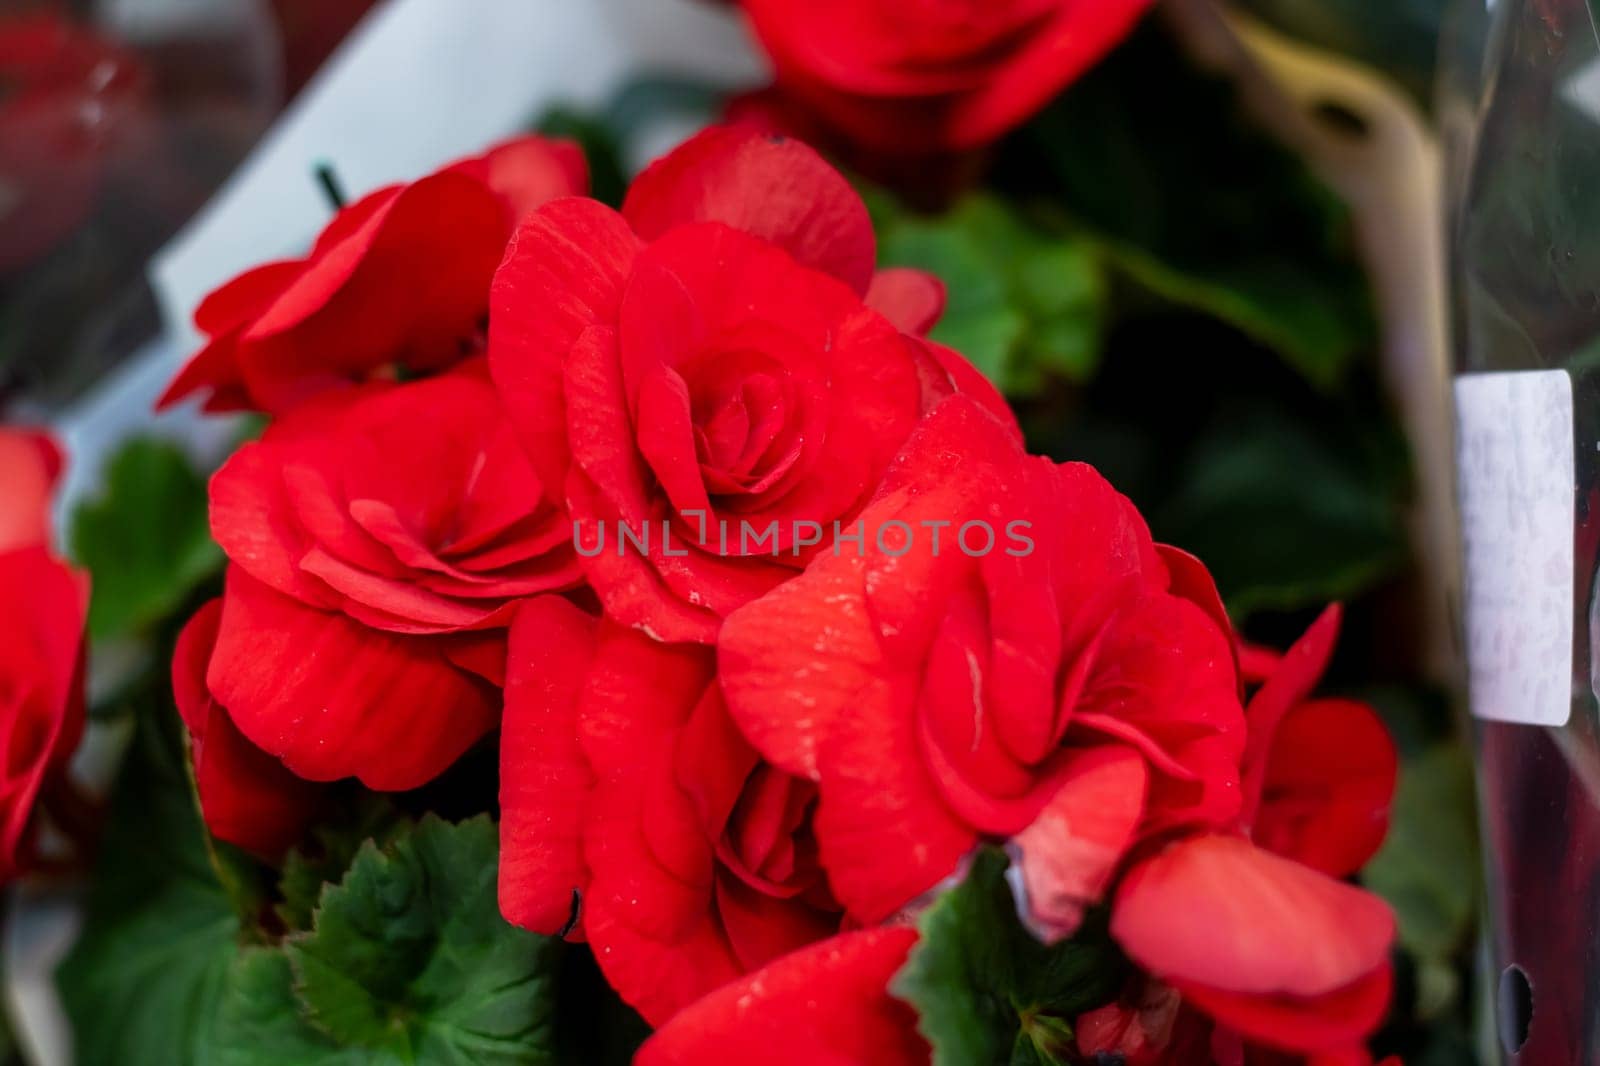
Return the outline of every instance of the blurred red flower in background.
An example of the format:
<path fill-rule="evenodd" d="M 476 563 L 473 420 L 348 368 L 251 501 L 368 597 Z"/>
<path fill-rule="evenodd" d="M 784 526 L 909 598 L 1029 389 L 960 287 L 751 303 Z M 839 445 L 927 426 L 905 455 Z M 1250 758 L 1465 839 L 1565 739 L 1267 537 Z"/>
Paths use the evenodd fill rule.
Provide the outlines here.
<path fill-rule="evenodd" d="M 1122 40 L 1150 5 L 1148 0 L 814 0 L 738 0 L 774 64 L 779 94 L 791 102 L 783 110 L 810 116 L 849 141 L 877 152 L 920 155 L 982 146 L 1023 122 Z"/>
<path fill-rule="evenodd" d="M 55 558 L 49 545 L 51 493 L 63 461 L 52 439 L 40 432 L 0 427 L 0 484 L 6 487 L 0 499 L 0 883 L 13 878 L 32 862 L 32 814 L 42 794 L 54 786 L 81 738 L 84 724 L 83 682 L 85 622 L 89 595 L 88 577 Z"/>
<path fill-rule="evenodd" d="M 148 77 L 133 54 L 86 28 L 47 10 L 0 15 L 0 195 L 0 276 L 33 262 L 72 232 L 92 208 L 117 137 L 130 116 L 148 108 Z"/>

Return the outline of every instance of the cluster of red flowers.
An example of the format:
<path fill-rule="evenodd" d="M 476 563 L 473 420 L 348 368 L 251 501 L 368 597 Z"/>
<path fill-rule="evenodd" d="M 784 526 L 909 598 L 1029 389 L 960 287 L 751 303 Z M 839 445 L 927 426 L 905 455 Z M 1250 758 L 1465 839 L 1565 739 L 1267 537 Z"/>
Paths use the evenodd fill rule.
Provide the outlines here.
<path fill-rule="evenodd" d="M 189 622 L 173 674 L 207 822 L 219 837 L 271 856 L 297 840 L 334 779 L 395 791 L 423 785 L 498 727 L 501 774 L 500 907 L 518 926 L 588 941 L 609 982 L 658 1029 L 639 1061 L 926 1062 L 914 1014 L 885 990 L 917 937 L 905 921 L 986 842 L 1011 850 L 1023 918 L 1046 941 L 1072 936 L 1088 907 L 1110 905 L 1112 936 L 1141 972 L 1119 1001 L 1075 1020 L 1079 1051 L 1134 1063 L 1357 1062 L 1388 1001 L 1393 920 L 1384 903 L 1345 882 L 1383 838 L 1396 761 L 1382 724 L 1362 704 L 1311 699 L 1339 625 L 1331 611 L 1280 661 L 1253 651 L 1243 672 L 1231 627 L 1202 564 L 1153 540 L 1137 511 L 1090 468 L 1027 455 L 1006 402 L 961 356 L 922 337 L 944 303 L 938 280 L 910 270 L 878 271 L 868 212 L 844 178 L 798 141 L 713 127 L 640 174 L 619 213 L 586 196 L 583 161 L 572 145 L 526 138 L 340 210 L 305 259 L 259 267 L 216 292 L 196 316 L 210 340 L 169 392 L 272 415 L 264 436 L 235 453 L 211 483 L 211 527 L 230 560 L 225 594 Z M 1029 551 L 969 552 L 923 536 L 886 551 L 791 529 L 1003 527 L 1026 522 Z M 627 550 L 579 551 L 572 534 L 585 524 L 672 530 Z M 759 547 L 718 539 L 727 521 L 779 530 Z"/>

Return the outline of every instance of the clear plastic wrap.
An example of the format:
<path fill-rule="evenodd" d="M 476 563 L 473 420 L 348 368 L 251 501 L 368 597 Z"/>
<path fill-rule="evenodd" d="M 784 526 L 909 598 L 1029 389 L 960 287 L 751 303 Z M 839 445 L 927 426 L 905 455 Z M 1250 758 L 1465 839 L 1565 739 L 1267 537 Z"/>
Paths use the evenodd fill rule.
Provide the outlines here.
<path fill-rule="evenodd" d="M 1600 537 L 1600 49 L 1591 5 L 1574 0 L 1461 0 L 1445 45 L 1439 109 L 1449 164 L 1458 480 L 1466 554 L 1462 609 L 1479 766 L 1497 1036 L 1508 1062 L 1554 1066 L 1600 1061 L 1600 734 L 1596 711 L 1596 568 Z M 1504 581 L 1512 570 L 1528 575 L 1521 585 Z"/>

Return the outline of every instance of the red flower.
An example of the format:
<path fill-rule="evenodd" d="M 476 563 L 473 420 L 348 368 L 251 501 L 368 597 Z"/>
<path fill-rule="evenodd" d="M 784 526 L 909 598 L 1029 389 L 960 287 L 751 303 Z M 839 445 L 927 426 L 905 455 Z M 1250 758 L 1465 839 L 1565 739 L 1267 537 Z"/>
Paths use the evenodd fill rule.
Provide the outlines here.
<path fill-rule="evenodd" d="M 211 530 L 232 561 L 208 680 L 210 691 L 248 738 L 304 778 L 322 781 L 354 774 L 373 789 L 407 789 L 428 781 L 496 723 L 505 630 L 521 597 L 574 585 L 578 577 L 567 523 L 549 500 L 512 435 L 478 361 L 441 376 L 411 384 L 344 390 L 301 406 L 235 453 L 211 482 Z"/>
<path fill-rule="evenodd" d="M 1381 845 L 1387 832 L 1398 769 L 1398 755 L 1385 725 L 1369 705 L 1345 699 L 1309 699 L 1329 660 L 1338 635 L 1340 611 L 1332 606 L 1274 667 L 1248 705 L 1251 736 L 1245 764 L 1245 821 L 1256 844 L 1339 878 L 1355 874 Z"/>
<path fill-rule="evenodd" d="M 549 935 L 564 930 L 576 914 L 611 985 L 655 1025 L 701 996 L 793 949 L 838 931 L 840 914 L 823 881 L 810 828 L 816 787 L 765 764 L 729 720 L 715 677 L 715 653 L 702 645 L 665 645 L 611 622 L 595 622 L 563 599 L 546 597 L 525 604 L 512 628 L 502 742 L 500 906 L 510 921 Z"/>
<path fill-rule="evenodd" d="M 4 498 L 0 500 L 0 551 L 49 544 L 51 527 L 51 504 L 54 487 L 62 468 L 61 453 L 52 438 L 42 431 L 0 427 L 0 483 L 5 486 Z"/>
<path fill-rule="evenodd" d="M 35 804 L 53 777 L 63 773 L 83 731 L 83 637 L 89 590 L 87 577 L 54 558 L 49 549 L 51 492 L 61 467 L 61 455 L 51 439 L 39 432 L 0 428 L 0 483 L 7 487 L 0 501 L 0 883 L 12 879 L 31 860 L 31 819 Z"/>
<path fill-rule="evenodd" d="M 914 929 L 890 928 L 849 933 L 806 947 L 708 995 L 658 1030 L 637 1053 L 636 1066 L 703 1066 L 707 1063 L 762 1063 L 768 1066 L 927 1066 L 930 1050 L 917 1034 L 913 1008 L 889 995 L 887 986 L 917 940 Z"/>
<path fill-rule="evenodd" d="M 1250 673 L 1265 680 L 1247 705 L 1249 735 L 1243 765 L 1239 826 L 1252 838 L 1216 835 L 1181 840 L 1135 866 L 1117 892 L 1111 930 L 1134 961 L 1219 1024 L 1211 1039 L 1214 1062 L 1230 1064 L 1285 1062 L 1273 1050 L 1311 1056 L 1315 1063 L 1367 1063 L 1362 1042 L 1379 1023 L 1388 1004 L 1393 916 L 1381 899 L 1338 880 L 1356 872 L 1382 843 L 1395 782 L 1397 755 L 1385 728 L 1370 707 L 1349 700 L 1307 700 L 1326 667 L 1337 639 L 1341 612 L 1333 606 L 1280 658 L 1252 648 L 1245 657 Z"/>
<path fill-rule="evenodd" d="M 329 385 L 368 378 L 396 366 L 412 371 L 440 369 L 482 350 L 490 281 L 518 219 L 548 200 L 586 191 L 587 167 L 575 144 L 528 137 L 510 141 L 413 183 L 382 188 L 336 213 L 305 259 L 269 263 L 241 275 L 208 296 L 195 313 L 195 324 L 210 340 L 169 386 L 158 406 L 167 406 L 197 392 L 207 392 L 206 410 L 256 409 L 278 413 Z"/>
<path fill-rule="evenodd" d="M 958 356 L 900 331 L 925 328 L 942 304 L 942 293 L 926 277 L 899 270 L 874 282 L 874 240 L 866 209 L 844 179 L 801 144 L 731 128 L 711 128 L 657 163 L 637 179 L 620 214 L 590 200 L 560 199 L 534 212 L 519 228 L 494 284 L 489 353 L 496 383 L 543 482 L 564 488 L 590 581 L 613 619 L 666 640 L 710 641 L 722 617 L 795 574 L 814 545 L 854 518 L 905 437 L 933 400 L 964 389 L 1004 412 L 998 393 Z M 879 301 L 900 323 L 869 307 L 864 297 Z"/>
<path fill-rule="evenodd" d="M 1303 1054 L 1340 1053 L 1359 1044 L 1378 1025 L 1387 1009 L 1391 982 L 1388 954 L 1394 937 L 1394 918 L 1387 905 L 1375 896 L 1233 836 L 1205 835 L 1181 840 L 1136 866 L 1120 886 L 1113 906 L 1112 933 L 1132 960 L 1148 973 L 1176 988 L 1186 1001 L 1252 1043 Z"/>
<path fill-rule="evenodd" d="M 1053 938 L 1072 931 L 1084 905 L 1102 896 L 1130 844 L 1145 835 L 1179 825 L 1225 825 L 1238 814 L 1237 770 L 1244 726 L 1227 637 L 1201 606 L 1171 591 L 1172 576 L 1133 506 L 1086 466 L 1025 457 L 1006 428 L 960 396 L 943 404 L 917 430 L 864 516 L 866 528 L 914 530 L 909 551 L 877 550 L 820 557 L 805 574 L 730 617 L 720 639 L 723 686 L 734 718 L 763 755 L 781 768 L 819 781 L 817 833 L 832 886 L 855 919 L 876 923 L 947 876 L 980 839 L 1015 840 L 1034 926 Z M 936 548 L 929 531 L 942 522 L 944 544 Z M 985 525 L 996 546 L 984 554 Z"/>
<path fill-rule="evenodd" d="M 82 685 L 84 625 L 88 602 L 88 579 L 55 559 L 43 545 L 0 552 L 0 882 L 11 879 L 29 862 L 29 834 L 33 807 L 51 777 L 63 772 L 81 737 L 84 721 Z"/>
<path fill-rule="evenodd" d="M 924 154 L 982 146 L 1023 122 L 1122 40 L 1150 4 L 1150 0 L 926 0 L 909 4 L 902 0 L 740 0 L 755 32 L 774 62 L 779 89 L 852 141 L 881 153 Z"/>
<path fill-rule="evenodd" d="M 221 599 L 206 603 L 183 628 L 176 643 L 172 668 L 172 682 L 176 706 L 189 732 L 194 776 L 203 816 L 211 834 L 272 861 L 298 840 L 320 802 L 322 787 L 294 776 L 277 760 L 252 744 L 236 727 L 226 711 L 211 695 L 205 681 L 222 615 Z"/>
<path fill-rule="evenodd" d="M 6 145 L 0 163 L 0 276 L 26 266 L 69 236 L 92 210 L 112 158 L 127 142 L 130 125 L 149 114 L 149 80 L 134 54 L 50 10 L 17 11 L 0 15 L 0 143 Z"/>

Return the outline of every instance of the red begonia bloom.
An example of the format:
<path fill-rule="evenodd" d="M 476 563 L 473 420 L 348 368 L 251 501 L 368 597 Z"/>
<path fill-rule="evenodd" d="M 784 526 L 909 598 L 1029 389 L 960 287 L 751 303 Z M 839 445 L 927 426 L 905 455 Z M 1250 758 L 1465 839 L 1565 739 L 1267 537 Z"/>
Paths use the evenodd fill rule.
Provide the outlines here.
<path fill-rule="evenodd" d="M 580 150 L 570 142 L 525 137 L 505 143 L 410 184 L 384 187 L 337 212 L 306 258 L 265 264 L 241 275 L 209 295 L 195 312 L 195 325 L 209 340 L 171 384 L 159 403 L 168 405 L 196 393 L 205 393 L 207 411 L 254 409 L 279 413 L 330 385 L 363 380 L 397 367 L 412 372 L 441 369 L 482 351 L 490 282 L 517 221 L 545 201 L 587 191 L 587 167 Z"/>
<path fill-rule="evenodd" d="M 50 6 L 9 5 L 0 15 L 0 143 L 6 147 L 0 158 L 0 276 L 28 266 L 72 234 L 93 209 L 112 160 L 131 143 L 130 135 L 153 115 L 150 78 L 134 53 L 83 24 L 64 17 Z"/>
<path fill-rule="evenodd" d="M 211 482 L 211 530 L 232 562 L 207 686 L 245 736 L 304 778 L 321 781 L 353 775 L 375 789 L 407 789 L 426 782 L 496 724 L 505 629 L 522 597 L 575 585 L 579 576 L 567 523 L 538 480 L 504 418 L 479 361 L 419 382 L 342 390 L 301 405 L 231 457 Z"/>
<path fill-rule="evenodd" d="M 43 544 L 0 551 L 0 883 L 12 878 L 29 862 L 31 815 L 42 790 L 52 775 L 63 771 L 81 737 L 84 723 L 83 686 L 83 635 L 89 596 L 88 578 L 55 559 Z"/>
<path fill-rule="evenodd" d="M 1071 932 L 1085 905 L 1103 896 L 1129 846 L 1145 835 L 1179 826 L 1228 824 L 1238 813 L 1237 769 L 1245 732 L 1228 637 L 1202 606 L 1172 591 L 1172 575 L 1133 506 L 1086 466 L 1025 457 L 1006 428 L 964 396 L 944 402 L 916 431 L 863 517 L 867 528 L 914 530 L 909 551 L 875 545 L 819 557 L 803 575 L 729 617 L 720 640 L 723 685 L 734 719 L 773 764 L 819 782 L 818 840 L 833 889 L 855 919 L 876 923 L 939 882 L 982 839 L 1011 840 L 1018 848 L 1030 919 L 1049 937 Z M 1027 549 L 1006 538 L 1025 521 Z M 985 524 L 997 541 L 985 554 Z M 929 533 L 944 522 L 942 546 Z"/>
<path fill-rule="evenodd" d="M 981 146 L 1021 124 L 1122 40 L 1150 5 L 1148 0 L 881 0 L 739 0 L 758 38 L 774 62 L 778 90 L 847 139 L 878 151 L 922 155 Z"/>
<path fill-rule="evenodd" d="M 177 709 L 189 732 L 194 776 L 203 817 L 212 835 L 270 860 L 277 858 L 298 840 L 317 809 L 323 787 L 294 776 L 283 764 L 251 743 L 236 727 L 226 711 L 211 695 L 205 681 L 223 611 L 221 599 L 204 604 L 184 627 L 176 643 L 172 668 L 172 684 Z"/>
<path fill-rule="evenodd" d="M 589 579 L 611 618 L 664 640 L 710 642 L 724 616 L 794 575 L 817 543 L 854 519 L 907 434 L 936 399 L 967 391 L 1010 419 L 1002 399 L 963 358 L 912 335 L 932 322 L 942 304 L 942 289 L 925 277 L 899 270 L 874 280 L 875 240 L 865 208 L 843 177 L 800 143 L 733 128 L 712 128 L 655 164 L 636 179 L 620 214 L 592 200 L 564 199 L 545 205 L 522 222 L 494 283 L 489 346 L 494 379 L 543 482 L 564 488 Z"/>
<path fill-rule="evenodd" d="M 1247 704 L 1249 735 L 1243 762 L 1239 836 L 1211 835 L 1179 840 L 1136 865 L 1119 889 L 1113 911 L 1113 934 L 1141 967 L 1217 1024 L 1209 1039 L 1215 1063 L 1311 1061 L 1319 1064 L 1370 1063 L 1362 1044 L 1387 1009 L 1390 981 L 1388 954 L 1394 931 L 1392 914 L 1379 898 L 1338 880 L 1357 871 L 1382 843 L 1395 782 L 1396 754 L 1386 729 L 1370 707 L 1348 700 L 1308 699 L 1332 657 L 1341 613 L 1333 606 L 1281 658 L 1255 648 L 1245 657 L 1251 674 L 1263 682 Z M 1131 1016 L 1114 1010 L 1091 1019 L 1090 1033 L 1123 1023 Z M 1153 1063 L 1180 1062 L 1153 1042 L 1143 1049 Z M 1136 1026 L 1120 1034 L 1127 1040 L 1150 1030 Z"/>
<path fill-rule="evenodd" d="M 764 763 L 729 720 L 715 677 L 715 652 L 698 644 L 667 645 L 610 622 L 597 622 L 560 597 L 544 597 L 524 604 L 511 632 L 502 741 L 500 901 L 508 920 L 546 934 L 561 932 L 577 914 L 602 970 L 619 994 L 655 1025 L 706 993 L 796 948 L 836 932 L 841 918 L 820 871 L 810 825 L 816 786 Z"/>
<path fill-rule="evenodd" d="M 635 1066 L 701 1066 L 708 1063 L 759 1063 L 780 1066 L 925 1066 L 930 1060 L 929 1048 L 918 1034 L 916 1014 L 909 1005 L 889 995 L 887 987 L 917 940 L 914 929 L 886 928 L 847 933 L 799 950 L 706 996 L 657 1031 L 638 1052 Z"/>
<path fill-rule="evenodd" d="M 89 591 L 88 578 L 55 558 L 49 548 L 51 495 L 62 465 L 60 452 L 50 437 L 39 431 L 0 427 L 0 537 L 0 883 L 13 878 L 31 859 L 31 814 L 50 777 L 62 772 L 81 738 L 84 722 L 83 687 L 83 638 Z"/>

